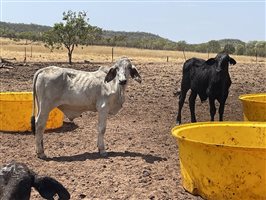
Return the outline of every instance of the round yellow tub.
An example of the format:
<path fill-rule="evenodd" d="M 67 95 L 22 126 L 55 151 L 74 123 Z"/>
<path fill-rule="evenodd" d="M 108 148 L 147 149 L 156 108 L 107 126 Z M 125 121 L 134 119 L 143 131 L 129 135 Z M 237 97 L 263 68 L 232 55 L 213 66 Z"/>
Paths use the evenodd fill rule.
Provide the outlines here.
<path fill-rule="evenodd" d="M 9 132 L 18 131 L 30 131 L 31 129 L 30 121 L 32 113 L 32 92 L 2 92 L 0 95 L 0 131 L 11 131 Z M 60 110 L 56 108 L 50 112 L 48 120 L 46 125 L 46 129 L 53 129 L 61 127 L 63 124 L 63 114 Z"/>
<path fill-rule="evenodd" d="M 236 200 L 266 200 L 266 123 L 253 122 L 214 122 L 212 123 L 196 123 L 178 126 L 172 128 L 172 135 L 176 137 L 178 142 L 180 163 L 183 185 L 186 190 L 193 194 L 202 196 L 204 198 L 212 200 L 225 200 L 229 199 Z"/>
<path fill-rule="evenodd" d="M 243 107 L 244 120 L 247 121 L 261 121 L 265 122 L 266 120 L 266 93 L 262 93 L 258 94 L 248 94 L 242 95 L 238 98 L 242 101 Z"/>

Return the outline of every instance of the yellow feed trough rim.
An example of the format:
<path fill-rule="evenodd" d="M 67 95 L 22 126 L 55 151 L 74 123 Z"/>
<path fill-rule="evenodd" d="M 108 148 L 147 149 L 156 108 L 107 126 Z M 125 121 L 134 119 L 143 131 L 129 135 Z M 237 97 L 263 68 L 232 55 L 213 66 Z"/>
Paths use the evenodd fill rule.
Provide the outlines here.
<path fill-rule="evenodd" d="M 235 148 L 247 151 L 251 149 L 254 150 L 258 150 L 262 151 L 262 150 L 266 152 L 266 147 L 239 146 L 224 144 L 220 144 L 205 142 L 200 141 L 196 140 L 189 139 L 183 136 L 180 136 L 179 133 L 185 130 L 193 128 L 208 127 L 216 127 L 216 128 L 220 127 L 224 127 L 228 126 L 233 127 L 249 127 L 258 128 L 256 127 L 266 128 L 266 123 L 264 122 L 244 122 L 246 121 L 240 122 L 231 121 L 228 121 L 224 122 L 203 122 L 191 123 L 182 125 L 178 125 L 173 128 L 172 128 L 171 132 L 173 136 L 180 140 L 193 142 L 194 143 L 208 145 L 214 145 L 218 147 L 229 148 Z"/>
<path fill-rule="evenodd" d="M 256 99 L 256 97 L 266 97 L 266 93 L 256 93 L 252 94 L 244 94 L 239 96 L 239 99 L 242 101 L 254 102 L 259 103 L 266 103 L 265 101 L 261 101 Z"/>
<path fill-rule="evenodd" d="M 0 92 L 0 102 L 21 102 L 21 101 L 23 102 L 32 101 L 32 96 L 32 92 Z M 18 96 L 22 96 L 24 97 L 23 101 L 21 98 L 17 99 L 10 99 L 10 96 L 8 98 L 4 95 L 9 95 L 15 96 L 20 95 Z M 29 95 L 30 94 L 31 96 L 26 96 L 24 95 Z M 25 98 L 26 97 L 28 98 Z"/>

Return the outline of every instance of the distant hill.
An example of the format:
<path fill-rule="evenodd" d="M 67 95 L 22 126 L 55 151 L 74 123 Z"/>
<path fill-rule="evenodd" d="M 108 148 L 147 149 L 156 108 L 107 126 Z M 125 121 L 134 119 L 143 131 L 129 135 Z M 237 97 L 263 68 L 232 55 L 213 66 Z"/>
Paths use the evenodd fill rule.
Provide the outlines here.
<path fill-rule="evenodd" d="M 163 39 L 169 42 L 173 42 L 173 41 L 166 39 L 163 38 L 158 35 L 153 34 L 144 32 L 132 32 L 116 31 L 104 30 L 103 33 L 103 37 L 109 38 L 112 37 L 116 36 L 120 37 L 118 36 L 127 37 L 129 39 L 137 39 L 141 38 L 154 39 Z"/>
<path fill-rule="evenodd" d="M 210 48 L 209 42 L 197 44 L 188 44 L 184 41 L 175 42 L 170 40 L 151 33 L 141 32 L 131 32 L 117 31 L 103 30 L 101 39 L 92 42 L 95 44 L 100 45 L 115 46 L 130 47 L 150 49 L 173 50 L 181 50 L 203 52 L 208 52 Z M 35 41 L 42 40 L 43 32 L 47 31 L 53 27 L 34 24 L 12 23 L 4 22 L 0 22 L 0 36 L 15 39 L 27 39 Z M 255 55 L 266 56 L 265 47 L 265 41 L 251 41 L 246 43 L 238 39 L 224 39 L 220 40 L 217 40 L 218 44 L 218 48 L 216 48 L 215 52 L 222 51 L 227 44 L 232 45 L 236 54 L 243 55 Z M 255 45 L 258 43 L 260 45 Z"/>
<path fill-rule="evenodd" d="M 95 44 L 105 45 L 120 46 L 125 46 L 145 48 L 158 49 L 159 45 L 163 44 L 162 46 L 166 45 L 174 47 L 175 42 L 166 39 L 154 34 L 142 32 L 133 32 L 113 31 L 103 30 L 102 39 L 101 41 L 96 41 Z M 34 35 L 38 34 L 41 35 L 40 33 L 47 31 L 53 27 L 34 24 L 13 23 L 1 22 L 0 20 L 0 32 L 2 36 L 7 37 L 14 38 L 18 37 L 23 33 L 21 40 L 26 33 L 32 33 L 29 35 Z M 144 42 L 146 44 L 142 46 L 140 44 Z M 161 43 L 156 46 L 155 42 L 159 43 L 157 42 Z M 29 39 L 28 37 L 24 39 Z"/>
<path fill-rule="evenodd" d="M 43 32 L 47 31 L 53 27 L 48 26 L 33 24 L 15 23 L 1 22 L 0 20 L 0 29 L 5 29 L 20 33 L 23 32 Z M 148 38 L 153 39 L 163 39 L 163 38 L 157 35 L 149 33 L 141 32 L 132 32 L 114 31 L 104 30 L 103 33 L 103 37 L 106 38 L 110 38 L 115 36 L 120 37 L 126 37 L 130 39 Z M 173 42 L 169 40 L 167 40 L 170 42 Z"/>
<path fill-rule="evenodd" d="M 34 24 L 15 23 L 11 23 L 3 22 L 0 21 L 0 29 L 5 29 L 10 30 L 12 31 L 21 33 L 22 32 L 43 32 L 48 31 L 52 27 L 40 25 Z"/>
<path fill-rule="evenodd" d="M 149 40 L 159 40 L 162 42 L 167 43 L 172 45 L 176 44 L 176 42 L 163 38 L 158 35 L 156 35 L 151 33 L 141 32 L 129 32 L 119 31 L 103 30 L 103 35 L 101 36 L 105 39 L 116 38 L 117 41 L 114 41 L 122 44 L 124 43 L 120 41 L 126 41 L 124 40 L 130 41 L 134 41 L 138 40 L 142 41 Z M 0 20 L 0 30 L 4 30 L 16 33 L 22 33 L 26 32 L 39 33 L 47 31 L 53 27 L 48 26 L 33 24 L 15 23 L 1 22 Z M 218 41 L 222 47 L 229 43 L 235 45 L 233 46 L 240 44 L 244 44 L 246 43 L 242 41 L 237 39 L 221 39 L 223 40 L 218 40 Z"/>
<path fill-rule="evenodd" d="M 217 41 L 220 43 L 221 47 L 223 47 L 227 44 L 231 44 L 236 47 L 238 45 L 245 45 L 245 42 L 242 41 L 238 39 L 222 39 Z"/>

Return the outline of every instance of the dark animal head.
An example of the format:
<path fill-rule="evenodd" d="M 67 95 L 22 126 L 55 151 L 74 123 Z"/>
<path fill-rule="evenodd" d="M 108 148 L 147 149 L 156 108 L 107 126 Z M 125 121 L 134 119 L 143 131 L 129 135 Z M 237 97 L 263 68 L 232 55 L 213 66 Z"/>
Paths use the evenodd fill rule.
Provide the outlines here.
<path fill-rule="evenodd" d="M 141 83 L 141 78 L 135 66 L 131 64 L 130 60 L 127 58 L 122 58 L 116 62 L 114 66 L 110 69 L 105 78 L 105 82 L 109 82 L 113 80 L 116 77 L 120 85 L 126 85 L 127 81 L 130 75 L 135 81 Z"/>
<path fill-rule="evenodd" d="M 224 52 L 220 53 L 219 52 L 215 58 L 211 58 L 206 61 L 207 66 L 208 65 L 212 65 L 216 64 L 216 71 L 219 72 L 223 70 L 228 70 L 229 63 L 230 64 L 235 65 L 236 63 L 237 62 L 226 53 Z"/>
<path fill-rule="evenodd" d="M 70 200 L 70 195 L 63 185 L 54 179 L 49 177 L 40 177 L 37 175 L 24 164 L 13 161 L 12 162 L 4 166 L 0 169 L 0 199 L 11 200 L 30 200 L 31 187 L 34 187 L 40 194 L 43 198 L 51 200 L 54 199 L 54 196 L 57 195 L 59 200 Z"/>
<path fill-rule="evenodd" d="M 0 170 L 0 199 L 13 200 L 29 200 L 30 196 L 31 188 L 33 177 L 32 173 L 26 166 L 26 165 L 12 161 L 12 162 L 3 166 Z"/>

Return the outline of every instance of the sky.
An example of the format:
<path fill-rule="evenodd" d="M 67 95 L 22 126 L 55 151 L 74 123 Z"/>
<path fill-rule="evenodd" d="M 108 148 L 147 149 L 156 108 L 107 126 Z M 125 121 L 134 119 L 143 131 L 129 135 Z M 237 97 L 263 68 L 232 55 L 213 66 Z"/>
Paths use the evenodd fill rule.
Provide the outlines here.
<path fill-rule="evenodd" d="M 206 42 L 210 40 L 216 40 L 228 38 L 239 39 L 245 42 L 256 40 L 265 40 L 266 34 L 265 10 L 266 0 L 223 0 L 192 0 L 188 1 L 180 0 L 142 0 L 103 0 L 78 0 L 76 1 L 66 0 L 0 0 L 0 12 L 1 21 L 16 23 L 31 23 L 51 26 L 55 23 L 62 21 L 62 13 L 69 10 L 76 11 L 86 11 L 90 24 L 101 28 L 105 30 L 122 31 L 135 31 L 152 33 L 171 40 L 176 41 L 184 40 L 188 43 L 192 44 Z"/>

